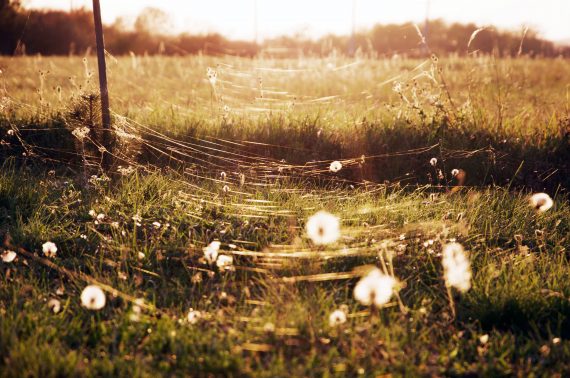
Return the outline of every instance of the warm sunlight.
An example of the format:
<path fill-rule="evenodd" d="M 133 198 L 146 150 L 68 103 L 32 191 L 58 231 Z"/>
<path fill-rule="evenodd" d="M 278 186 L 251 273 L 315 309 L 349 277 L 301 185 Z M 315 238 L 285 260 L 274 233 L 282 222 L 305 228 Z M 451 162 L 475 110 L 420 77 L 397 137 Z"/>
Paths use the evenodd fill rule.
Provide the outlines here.
<path fill-rule="evenodd" d="M 524 25 L 532 27 L 540 32 L 544 37 L 557 41 L 570 40 L 570 28 L 567 23 L 570 13 L 570 2 L 566 0 L 460 0 L 291 0 L 164 0 L 159 2 L 151 0 L 101 0 L 101 6 L 104 20 L 110 24 L 118 17 L 124 17 L 132 22 L 141 10 L 147 7 L 157 7 L 169 13 L 172 19 L 172 27 L 174 32 L 220 32 L 225 35 L 241 39 L 253 39 L 255 34 L 255 10 L 257 5 L 258 34 L 260 39 L 279 35 L 299 33 L 311 37 L 316 37 L 327 33 L 346 34 L 351 32 L 353 9 L 356 28 L 367 28 L 377 23 L 399 23 L 407 21 L 422 22 L 427 16 L 432 19 L 440 18 L 448 21 L 465 23 L 472 22 L 482 26 L 490 24 L 509 29 L 519 29 Z M 91 8 L 91 0 L 54 1 L 50 0 L 28 0 L 23 3 L 33 7 L 46 7 L 64 9 L 85 6 Z"/>
<path fill-rule="evenodd" d="M 570 0 L 0 0 L 0 377 L 331 377 L 570 377 Z"/>

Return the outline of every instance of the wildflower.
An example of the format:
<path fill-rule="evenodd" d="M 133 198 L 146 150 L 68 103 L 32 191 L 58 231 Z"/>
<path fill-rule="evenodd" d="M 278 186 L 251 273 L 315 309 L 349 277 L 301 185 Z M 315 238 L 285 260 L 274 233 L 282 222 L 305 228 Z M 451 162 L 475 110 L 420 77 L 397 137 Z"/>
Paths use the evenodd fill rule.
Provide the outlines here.
<path fill-rule="evenodd" d="M 3 262 L 6 263 L 10 263 L 15 259 L 17 255 L 16 252 L 7 250 L 6 250 L 2 253 L 1 257 Z"/>
<path fill-rule="evenodd" d="M 72 135 L 74 136 L 81 141 L 87 137 L 90 131 L 91 130 L 87 127 L 78 127 L 72 131 Z"/>
<path fill-rule="evenodd" d="M 95 211 L 96 210 L 91 209 L 91 211 L 90 209 L 88 213 L 92 218 L 96 218 L 97 214 Z"/>
<path fill-rule="evenodd" d="M 535 193 L 537 194 L 533 194 L 530 198 L 530 206 L 539 212 L 544 212 L 550 209 L 553 205 L 553 201 L 549 195 L 545 193 Z"/>
<path fill-rule="evenodd" d="M 96 216 L 97 221 L 102 222 L 105 218 L 105 214 L 101 213 Z"/>
<path fill-rule="evenodd" d="M 556 337 L 552 339 L 552 343 L 555 345 L 559 344 L 561 341 L 562 340 L 558 337 Z"/>
<path fill-rule="evenodd" d="M 202 316 L 201 312 L 199 311 L 194 310 L 191 308 L 188 313 L 187 317 L 187 321 L 191 324 L 195 324 L 199 321 Z"/>
<path fill-rule="evenodd" d="M 42 250 L 45 256 L 48 257 L 52 258 L 56 256 L 57 250 L 58 250 L 56 246 L 53 242 L 49 241 L 47 242 L 45 242 L 42 246 Z"/>
<path fill-rule="evenodd" d="M 133 221 L 138 223 L 142 221 L 142 220 L 141 216 L 137 213 L 138 214 L 135 214 L 132 218 Z"/>
<path fill-rule="evenodd" d="M 217 72 L 211 68 L 209 66 L 207 69 L 207 76 L 209 81 L 212 86 L 214 86 L 216 85 L 217 77 Z"/>
<path fill-rule="evenodd" d="M 452 177 L 456 177 L 459 173 L 459 170 L 457 169 L 453 169 L 451 172 Z"/>
<path fill-rule="evenodd" d="M 222 189 L 222 190 L 224 193 L 228 193 L 230 191 L 230 187 L 228 185 L 224 185 Z"/>
<path fill-rule="evenodd" d="M 143 260 L 145 258 L 145 254 L 142 252 L 138 252 L 138 255 L 137 256 L 139 260 Z"/>
<path fill-rule="evenodd" d="M 231 270 L 233 266 L 233 257 L 231 256 L 225 255 L 221 255 L 217 257 L 216 263 L 217 267 L 221 270 Z"/>
<path fill-rule="evenodd" d="M 437 158 L 434 157 L 430 159 L 430 165 L 434 166 L 434 167 L 436 166 L 438 161 Z"/>
<path fill-rule="evenodd" d="M 330 165 L 330 171 L 334 173 L 335 173 L 341 170 L 342 166 L 342 163 L 338 161 L 333 161 Z"/>
<path fill-rule="evenodd" d="M 223 172 L 223 170 L 220 174 L 222 180 L 225 181 L 227 176 L 226 172 Z"/>
<path fill-rule="evenodd" d="M 347 318 L 347 315 L 345 311 L 341 309 L 338 309 L 334 311 L 329 315 L 329 324 L 331 327 L 335 327 L 342 324 L 346 322 Z"/>
<path fill-rule="evenodd" d="M 485 344 L 487 343 L 489 339 L 489 335 L 488 334 L 484 334 L 479 337 L 479 340 L 481 344 Z"/>
<path fill-rule="evenodd" d="M 59 313 L 61 309 L 61 302 L 57 299 L 53 298 L 55 299 L 50 299 L 47 304 L 48 308 L 52 310 L 55 314 Z"/>
<path fill-rule="evenodd" d="M 396 284 L 396 280 L 392 277 L 384 274 L 378 269 L 376 268 L 371 271 L 358 282 L 354 289 L 354 296 L 357 301 L 364 305 L 369 306 L 373 304 L 377 307 L 380 307 L 388 302 L 393 294 L 394 288 Z"/>
<path fill-rule="evenodd" d="M 100 310 L 105 306 L 106 302 L 106 298 L 104 293 L 100 287 L 95 285 L 89 285 L 83 289 L 82 293 L 80 298 L 82 303 L 82 306 L 90 310 Z"/>
<path fill-rule="evenodd" d="M 323 245 L 333 243 L 340 237 L 340 223 L 338 217 L 335 216 L 325 211 L 319 211 L 308 219 L 306 226 L 306 231 L 309 238 L 317 245 Z"/>
<path fill-rule="evenodd" d="M 471 286 L 471 277 L 472 275 L 470 267 L 470 263 L 462 246 L 458 243 L 450 243 L 443 246 L 442 257 L 442 264 L 444 268 L 444 276 L 447 287 L 456 287 L 460 292 L 465 292 L 469 290 Z"/>
<path fill-rule="evenodd" d="M 203 248 L 204 256 L 207 262 L 211 264 L 217 261 L 218 254 L 221 243 L 220 241 L 212 241 L 207 247 Z"/>
<path fill-rule="evenodd" d="M 140 307 L 144 305 L 144 299 L 140 298 L 139 298 L 135 300 L 133 305 L 131 309 L 131 313 L 129 315 L 129 319 L 134 322 L 138 322 L 140 320 L 140 316 L 142 312 L 142 308 Z"/>
<path fill-rule="evenodd" d="M 402 83 L 398 82 L 394 82 L 393 89 L 393 91 L 397 93 L 401 93 L 402 91 Z"/>
<path fill-rule="evenodd" d="M 158 229 L 161 227 L 161 223 L 160 223 L 157 221 L 156 221 L 152 223 L 153 226 Z"/>
<path fill-rule="evenodd" d="M 11 129 L 7 131 L 7 135 L 12 136 L 14 135 L 14 130 Z"/>

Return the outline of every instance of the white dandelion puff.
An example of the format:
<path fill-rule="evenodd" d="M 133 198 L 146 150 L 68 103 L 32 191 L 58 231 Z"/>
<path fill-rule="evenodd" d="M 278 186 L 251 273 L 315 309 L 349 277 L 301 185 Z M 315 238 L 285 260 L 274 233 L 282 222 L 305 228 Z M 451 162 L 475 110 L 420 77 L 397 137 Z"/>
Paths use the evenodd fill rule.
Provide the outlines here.
<path fill-rule="evenodd" d="M 532 208 L 533 208 L 539 212 L 544 212 L 550 209 L 553 205 L 554 204 L 552 199 L 548 194 L 544 193 L 535 193 L 537 194 L 533 194 L 530 198 L 530 204 Z"/>
<path fill-rule="evenodd" d="M 434 167 L 436 166 L 438 161 L 437 158 L 434 157 L 430 159 L 430 165 L 434 166 Z"/>
<path fill-rule="evenodd" d="M 6 263 L 11 263 L 17 256 L 16 252 L 8 250 L 6 250 L 2 253 L 1 257 L 3 262 Z"/>
<path fill-rule="evenodd" d="M 105 214 L 101 213 L 96 216 L 97 221 L 102 222 L 105 218 Z"/>
<path fill-rule="evenodd" d="M 341 309 L 338 309 L 334 311 L 329 315 L 329 323 L 330 327 L 335 327 L 345 323 L 347 320 L 347 315 L 345 311 Z"/>
<path fill-rule="evenodd" d="M 207 69 L 207 76 L 210 83 L 213 87 L 215 87 L 217 79 L 217 72 L 213 69 L 209 67 Z"/>
<path fill-rule="evenodd" d="M 157 221 L 156 221 L 151 224 L 157 229 L 159 229 L 161 227 L 161 223 Z"/>
<path fill-rule="evenodd" d="M 393 294 L 397 281 L 392 277 L 381 272 L 379 269 L 376 268 L 371 271 L 358 282 L 354 289 L 354 298 L 362 304 L 366 306 L 375 305 L 376 307 L 380 307 L 388 303 Z"/>
<path fill-rule="evenodd" d="M 230 187 L 228 185 L 224 185 L 222 189 L 223 192 L 226 193 L 230 192 Z"/>
<path fill-rule="evenodd" d="M 97 214 L 95 210 L 91 209 L 91 211 L 90 209 L 88 213 L 92 218 L 96 218 Z"/>
<path fill-rule="evenodd" d="M 52 258 L 56 256 L 57 250 L 58 250 L 56 244 L 50 241 L 46 241 L 42 246 L 42 250 L 45 256 L 48 257 Z"/>
<path fill-rule="evenodd" d="M 451 171 L 451 175 L 454 177 L 456 177 L 459 173 L 460 171 L 458 169 L 454 169 Z"/>
<path fill-rule="evenodd" d="M 481 335 L 479 338 L 480 343 L 484 345 L 485 344 L 489 341 L 489 335 L 487 334 L 483 334 L 485 335 Z"/>
<path fill-rule="evenodd" d="M 99 286 L 93 285 L 89 285 L 83 289 L 80 299 L 83 307 L 90 310 L 99 310 L 103 308 L 106 303 L 106 299 L 105 295 L 103 291 Z"/>
<path fill-rule="evenodd" d="M 266 322 L 263 327 L 264 332 L 271 333 L 275 332 L 275 328 L 276 328 L 274 324 L 270 322 Z"/>
<path fill-rule="evenodd" d="M 222 271 L 223 270 L 231 270 L 233 267 L 233 258 L 232 256 L 224 255 L 219 255 L 216 261 L 216 264 L 218 268 Z"/>
<path fill-rule="evenodd" d="M 444 276 L 445 282 L 448 287 L 454 287 L 462 292 L 468 291 L 471 287 L 471 279 L 472 275 L 469 261 L 463 247 L 458 243 L 450 243 L 443 246 L 442 257 L 442 263 L 444 270 Z"/>
<path fill-rule="evenodd" d="M 77 128 L 72 131 L 72 135 L 74 136 L 81 141 L 89 135 L 90 129 L 87 127 L 80 127 L 78 128 Z"/>
<path fill-rule="evenodd" d="M 207 247 L 203 248 L 204 257 L 208 263 L 212 264 L 212 263 L 216 262 L 218 255 L 219 249 L 221 245 L 221 241 L 212 241 Z"/>
<path fill-rule="evenodd" d="M 47 304 L 48 308 L 52 310 L 54 314 L 56 314 L 60 312 L 61 308 L 61 303 L 58 299 L 52 298 L 54 299 L 50 299 Z"/>
<path fill-rule="evenodd" d="M 330 168 L 329 168 L 331 172 L 335 173 L 341 170 L 342 168 L 342 163 L 339 161 L 334 161 L 330 164 Z"/>
<path fill-rule="evenodd" d="M 317 245 L 323 245 L 336 242 L 340 236 L 340 223 L 339 218 L 325 211 L 319 211 L 309 218 L 306 224 L 306 232 L 309 238 Z"/>
<path fill-rule="evenodd" d="M 190 309 L 187 315 L 187 319 L 188 323 L 192 324 L 196 324 L 202 317 L 202 315 L 200 311 L 195 311 L 197 310 Z"/>

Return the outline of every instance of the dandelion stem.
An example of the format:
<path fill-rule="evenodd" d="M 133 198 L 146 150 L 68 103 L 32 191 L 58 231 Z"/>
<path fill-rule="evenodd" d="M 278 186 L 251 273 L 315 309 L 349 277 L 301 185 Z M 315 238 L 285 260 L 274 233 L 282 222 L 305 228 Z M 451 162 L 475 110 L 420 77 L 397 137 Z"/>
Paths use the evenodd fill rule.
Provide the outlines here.
<path fill-rule="evenodd" d="M 446 288 L 449 301 L 452 314 L 452 318 L 455 319 L 456 317 L 456 315 L 455 302 L 454 302 L 450 286 L 446 285 Z"/>

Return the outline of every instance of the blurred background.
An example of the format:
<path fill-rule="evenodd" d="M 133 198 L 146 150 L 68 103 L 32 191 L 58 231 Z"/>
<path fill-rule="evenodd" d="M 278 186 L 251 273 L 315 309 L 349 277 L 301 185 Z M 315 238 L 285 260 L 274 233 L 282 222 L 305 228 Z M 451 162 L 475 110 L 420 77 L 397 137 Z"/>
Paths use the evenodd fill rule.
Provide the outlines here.
<path fill-rule="evenodd" d="M 519 54 L 531 56 L 570 56 L 570 30 L 567 26 L 567 16 L 570 12 L 570 4 L 564 0 L 550 0 L 538 2 L 532 0 L 474 1 L 430 0 L 380 1 L 371 0 L 315 1 L 242 0 L 238 1 L 216 0 L 210 2 L 173 0 L 159 2 L 130 0 L 120 1 L 102 0 L 101 5 L 105 28 L 106 48 L 112 54 L 186 55 L 191 54 L 254 56 L 267 53 L 274 57 L 327 56 L 334 52 L 350 56 L 360 52 L 375 57 L 416 57 L 428 54 L 422 37 L 431 51 L 440 54 L 494 53 L 498 56 L 513 56 Z M 88 55 L 94 47 L 93 22 L 90 0 L 51 1 L 47 0 L 0 0 L 0 54 L 7 55 L 40 54 L 45 55 Z M 482 28 L 476 39 L 467 50 L 467 44 L 474 31 Z"/>

